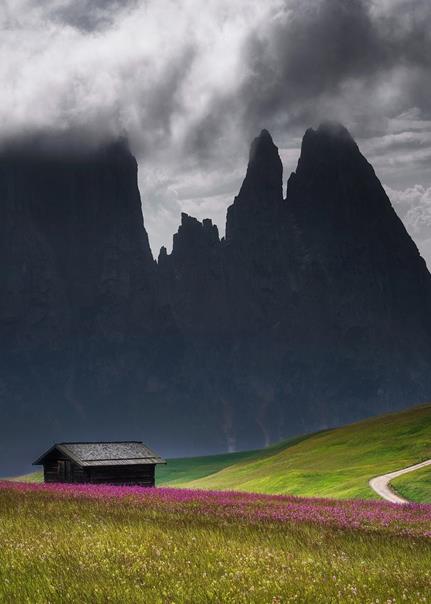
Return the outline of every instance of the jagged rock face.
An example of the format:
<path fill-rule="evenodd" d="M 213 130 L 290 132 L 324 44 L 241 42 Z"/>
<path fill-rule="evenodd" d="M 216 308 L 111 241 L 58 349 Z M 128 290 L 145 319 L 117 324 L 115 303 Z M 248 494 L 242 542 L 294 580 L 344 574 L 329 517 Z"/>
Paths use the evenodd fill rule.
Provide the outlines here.
<path fill-rule="evenodd" d="M 181 344 L 176 346 L 182 353 L 176 358 L 179 362 L 176 382 L 169 395 L 176 416 L 180 407 L 189 424 L 184 430 L 197 450 L 221 450 L 236 447 L 236 438 L 232 431 L 232 411 L 229 400 L 230 383 L 229 376 L 229 359 L 232 348 L 231 332 L 231 319 L 228 303 L 226 276 L 221 244 L 217 228 L 209 219 L 201 222 L 183 213 L 181 217 L 181 224 L 173 239 L 173 249 L 169 256 L 163 247 L 158 260 L 159 285 L 163 303 L 171 309 L 180 334 Z"/>
<path fill-rule="evenodd" d="M 174 235 L 172 254 L 168 255 L 163 247 L 158 262 L 160 285 L 166 305 L 170 304 L 177 324 L 182 331 L 189 334 L 206 335 L 211 331 L 217 333 L 224 328 L 226 320 L 226 287 L 221 255 L 221 245 L 217 227 L 208 219 L 202 222 L 182 212 L 180 230 Z"/>
<path fill-rule="evenodd" d="M 305 337 L 306 349 L 297 348 L 298 355 L 314 365 L 315 379 L 310 384 L 310 399 L 321 417 L 328 421 L 338 415 L 343 422 L 347 413 L 365 414 L 387 409 L 411 401 L 426 400 L 430 391 L 429 367 L 431 328 L 428 311 L 431 301 L 430 276 L 423 261 L 392 206 L 372 167 L 362 155 L 347 130 L 339 125 L 323 124 L 317 131 L 309 130 L 305 134 L 297 170 L 290 178 L 287 193 L 288 219 L 299 235 L 303 249 L 297 260 L 303 265 L 300 294 L 303 316 L 301 339 L 307 333 L 307 324 L 313 337 Z"/>
<path fill-rule="evenodd" d="M 18 451 L 29 456 L 52 440 L 143 438 L 166 453 L 191 454 L 259 446 L 289 435 L 321 428 L 427 400 L 431 394 L 431 278 L 415 246 L 393 210 L 383 188 L 347 130 L 338 125 L 328 124 L 306 132 L 296 172 L 289 179 L 286 200 L 282 193 L 282 164 L 269 132 L 263 131 L 253 142 L 245 181 L 227 214 L 226 238 L 220 240 L 216 225 L 184 214 L 170 254 L 162 247 L 157 264 L 153 261 L 142 217 L 134 159 L 124 142 L 83 152 L 41 153 L 28 146 L 5 151 L 0 157 L 0 337 L 0 404 L 4 421 L 0 454 L 19 462 Z"/>
<path fill-rule="evenodd" d="M 226 233 L 226 239 L 220 242 L 216 229 L 207 220 L 202 223 L 184 214 L 179 231 L 174 237 L 172 254 L 168 255 L 163 249 L 158 262 L 160 280 L 165 292 L 165 300 L 169 299 L 178 325 L 186 343 L 182 373 L 186 376 L 185 383 L 194 384 L 195 398 L 211 410 L 211 428 L 220 434 L 226 445 L 232 448 L 251 446 L 256 442 L 268 442 L 274 436 L 265 424 L 269 416 L 276 415 L 272 425 L 279 419 L 277 402 L 274 389 L 274 355 L 277 347 L 274 329 L 282 310 L 286 310 L 290 282 L 287 264 L 289 241 L 285 234 L 285 206 L 282 194 L 282 166 L 277 149 L 267 131 L 263 131 L 252 144 L 247 174 L 239 194 L 228 211 Z"/>
<path fill-rule="evenodd" d="M 122 414 L 114 412 L 119 401 L 135 399 L 137 389 L 144 398 L 148 382 L 154 381 L 154 357 L 167 324 L 156 299 L 156 273 L 142 219 L 140 197 L 137 185 L 137 164 L 124 142 L 99 149 L 79 152 L 59 150 L 23 143 L 15 148 L 5 150 L 0 157 L 0 257 L 1 270 L 0 331 L 1 340 L 0 403 L 5 420 L 1 446 L 12 459 L 10 438 L 19 445 L 19 440 L 38 441 L 75 437 L 76 431 L 94 438 L 101 427 L 115 430 L 115 420 L 121 429 Z"/>
<path fill-rule="evenodd" d="M 66 309 L 61 309 L 62 323 L 78 334 L 91 323 L 91 331 L 96 330 L 111 339 L 126 337 L 131 324 L 134 331 L 138 322 L 144 330 L 150 319 L 149 312 L 154 294 L 154 265 L 142 219 L 140 197 L 136 182 L 137 164 L 125 145 L 120 143 L 103 149 L 77 155 L 63 151 L 59 156 L 53 156 L 49 150 L 41 151 L 24 148 L 16 149 L 0 157 L 0 190 L 4 249 L 3 256 L 7 279 L 16 281 L 4 289 L 3 304 L 17 301 L 15 308 L 28 302 L 30 314 L 40 301 L 31 300 L 29 295 L 17 296 L 18 282 L 36 287 L 55 299 L 54 306 L 58 309 L 60 296 Z M 19 257 L 39 273 L 34 274 L 27 266 L 15 266 Z M 130 312 L 124 313 L 123 302 L 127 303 Z M 43 281 L 50 278 L 54 280 L 51 286 Z M 107 308 L 111 309 L 108 316 L 103 315 Z M 36 334 L 31 328 L 30 339 Z M 16 317 L 19 324 L 24 322 Z"/>
<path fill-rule="evenodd" d="M 289 179 L 286 201 L 282 196 L 282 169 L 278 152 L 268 132 L 263 131 L 252 144 L 246 178 L 227 215 L 226 236 L 219 248 L 214 240 L 219 275 L 224 274 L 219 294 L 225 317 L 224 362 L 205 368 L 206 382 L 216 383 L 224 414 L 230 420 L 221 425 L 227 441 L 242 446 L 253 446 L 257 441 L 269 442 L 290 433 L 320 428 L 425 400 L 430 396 L 431 325 L 429 318 L 431 280 L 425 264 L 392 207 L 377 177 L 346 129 L 339 125 L 327 123 L 305 134 L 297 170 Z M 194 299 L 196 316 L 204 316 L 197 308 L 202 290 L 213 289 L 208 285 L 209 265 L 200 251 L 193 256 L 199 265 L 199 278 L 182 288 L 180 298 L 173 296 L 173 308 L 186 307 Z M 171 264 L 171 281 L 184 283 L 197 269 L 177 251 L 175 238 Z M 192 250 L 197 235 L 180 227 L 182 249 Z M 207 339 L 213 328 L 210 313 L 207 320 L 199 320 L 199 331 Z M 209 338 L 199 349 L 199 356 L 214 357 Z M 192 354 L 188 366 L 199 367 Z M 202 231 L 202 224 L 193 223 L 196 233 Z"/>
<path fill-rule="evenodd" d="M 267 131 L 263 130 L 251 145 L 250 157 L 246 176 L 240 191 L 233 204 L 228 208 L 226 226 L 226 239 L 224 247 L 224 261 L 228 286 L 229 306 L 233 314 L 234 333 L 254 333 L 275 323 L 281 310 L 280 306 L 287 304 L 287 295 L 291 288 L 291 274 L 289 264 L 289 258 L 291 243 L 287 230 L 286 211 L 282 193 L 282 166 L 278 151 Z"/>
<path fill-rule="evenodd" d="M 234 202 L 228 209 L 226 227 L 226 241 L 254 240 L 265 239 L 270 235 L 268 227 L 272 226 L 279 216 L 283 199 L 282 186 L 282 165 L 277 148 L 274 144 L 270 134 L 267 130 L 262 130 L 259 136 L 252 142 L 246 176 L 239 193 Z"/>
<path fill-rule="evenodd" d="M 266 444 L 281 437 L 285 428 L 280 402 L 285 398 L 280 391 L 280 377 L 282 373 L 280 349 L 285 350 L 288 342 L 279 318 L 290 316 L 295 284 L 295 267 L 292 261 L 292 238 L 289 232 L 285 203 L 282 192 L 282 166 L 278 151 L 268 131 L 264 130 L 252 143 L 246 177 L 240 191 L 233 204 L 228 208 L 226 226 L 226 240 L 223 247 L 223 261 L 226 275 L 228 304 L 231 318 L 231 346 L 229 352 L 229 369 L 224 382 L 231 386 L 227 400 L 230 407 L 238 442 L 251 446 L 258 440 Z"/>

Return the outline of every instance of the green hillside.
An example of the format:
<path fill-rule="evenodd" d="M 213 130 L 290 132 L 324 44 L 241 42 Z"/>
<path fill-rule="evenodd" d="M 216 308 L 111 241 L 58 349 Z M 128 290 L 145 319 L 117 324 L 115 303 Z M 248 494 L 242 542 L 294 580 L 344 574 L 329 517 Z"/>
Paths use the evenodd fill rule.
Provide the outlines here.
<path fill-rule="evenodd" d="M 309 436 L 308 435 L 293 438 L 271 446 L 265 449 L 196 457 L 192 457 L 168 459 L 168 463 L 162 466 L 158 466 L 156 471 L 157 483 L 159 486 L 164 485 L 174 486 L 181 485 L 202 478 L 207 477 L 233 465 L 248 461 L 264 459 L 300 442 Z"/>
<path fill-rule="evenodd" d="M 257 458 L 261 455 L 261 450 L 249 451 L 197 457 L 192 457 L 169 459 L 167 464 L 158 466 L 156 472 L 157 481 L 158 485 L 167 484 L 173 486 L 205 477 L 215 473 L 233 464 Z"/>
<path fill-rule="evenodd" d="M 417 463 L 431 457 L 431 405 L 427 404 L 402 412 L 373 418 L 340 428 L 310 435 L 297 442 L 279 445 L 278 451 L 269 453 L 266 449 L 262 454 L 243 459 L 208 475 L 195 479 L 175 480 L 175 485 L 194 488 L 230 489 L 270 493 L 285 493 L 303 496 L 316 496 L 340 498 L 377 498 L 367 484 L 371 477 Z M 162 476 L 158 484 L 174 484 L 172 479 Z M 175 460 L 171 466 L 171 477 L 175 476 Z M 188 460 L 192 466 L 194 460 Z"/>
<path fill-rule="evenodd" d="M 285 441 L 266 449 L 229 454 L 173 459 L 168 460 L 168 464 L 157 468 L 156 477 L 158 486 L 252 491 L 256 492 L 339 498 L 378 498 L 368 486 L 368 481 L 371 477 L 395 470 L 431 458 L 431 403 L 401 412 L 373 418 L 343 427 L 303 436 Z M 398 478 L 394 485 L 407 499 L 431 502 L 431 469 L 427 469 Z M 14 479 L 26 481 L 40 481 L 43 475 L 39 472 Z"/>
<path fill-rule="evenodd" d="M 394 489 L 398 493 L 410 501 L 413 501 L 423 503 L 431 503 L 431 469 L 429 466 L 407 474 L 400 476 L 391 481 L 391 485 Z"/>

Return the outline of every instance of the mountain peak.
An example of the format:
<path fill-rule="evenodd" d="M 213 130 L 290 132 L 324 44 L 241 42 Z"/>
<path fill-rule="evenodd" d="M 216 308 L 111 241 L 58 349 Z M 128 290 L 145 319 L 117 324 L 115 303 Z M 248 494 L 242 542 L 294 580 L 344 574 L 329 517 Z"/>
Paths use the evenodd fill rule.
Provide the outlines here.
<path fill-rule="evenodd" d="M 348 150 L 359 151 L 357 145 L 352 136 L 346 127 L 340 123 L 332 121 L 325 121 L 320 124 L 316 130 L 312 128 L 307 129 L 303 138 L 302 144 L 301 155 L 309 153 L 317 153 L 324 157 L 340 151 L 344 153 Z"/>
<path fill-rule="evenodd" d="M 250 163 L 258 162 L 267 157 L 278 157 L 278 149 L 274 143 L 270 133 L 267 129 L 262 129 L 260 133 L 253 141 L 250 148 L 249 159 Z"/>
<path fill-rule="evenodd" d="M 319 125 L 317 129 L 317 135 L 323 136 L 334 139 L 348 140 L 353 141 L 353 138 L 350 133 L 348 129 L 341 123 L 336 121 L 326 120 Z"/>
<path fill-rule="evenodd" d="M 273 142 L 271 135 L 267 129 L 263 128 L 257 138 L 265 139 L 270 141 Z"/>
<path fill-rule="evenodd" d="M 197 227 L 199 228 L 200 224 L 198 220 L 195 217 L 191 216 L 185 212 L 181 212 L 181 227 L 188 227 L 192 228 Z"/>
<path fill-rule="evenodd" d="M 263 217 L 268 211 L 272 214 L 275 207 L 283 200 L 282 189 L 282 165 L 277 146 L 275 145 L 269 132 L 264 128 L 251 144 L 249 159 L 246 175 L 238 195 L 235 199 L 234 203 L 228 210 L 226 229 L 226 239 L 230 239 L 240 229 L 247 224 L 250 226 L 250 214 L 255 215 L 254 223 L 256 227 Z M 261 215 L 260 219 L 256 221 L 256 215 Z"/>
<path fill-rule="evenodd" d="M 404 250 L 403 255 L 416 265 L 417 251 L 394 210 L 373 168 L 362 154 L 347 128 L 337 122 L 324 122 L 316 130 L 308 129 L 304 135 L 298 167 L 289 180 L 287 190 L 288 206 L 295 216 L 295 222 L 310 236 L 311 246 L 320 241 L 331 241 L 332 248 L 325 244 L 319 252 L 321 259 L 325 253 L 336 263 L 343 254 L 350 258 L 355 258 L 357 250 L 361 250 L 364 245 L 370 250 L 375 245 L 376 255 L 381 261 L 396 240 L 396 249 Z M 377 230 L 381 225 L 385 225 L 381 232 Z M 388 267 L 392 261 L 388 259 Z"/>
<path fill-rule="evenodd" d="M 198 249 L 204 246 L 219 245 L 219 235 L 217 226 L 213 224 L 211 219 L 204 219 L 202 222 L 182 211 L 181 216 L 181 224 L 173 237 L 173 255 L 183 254 L 185 250 Z"/>

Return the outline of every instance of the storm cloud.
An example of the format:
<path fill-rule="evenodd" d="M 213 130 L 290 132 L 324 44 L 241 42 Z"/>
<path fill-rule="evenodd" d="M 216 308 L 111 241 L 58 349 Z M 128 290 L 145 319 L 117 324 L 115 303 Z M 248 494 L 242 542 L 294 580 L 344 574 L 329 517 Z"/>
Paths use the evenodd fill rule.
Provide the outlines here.
<path fill-rule="evenodd" d="M 354 127 L 374 131 L 381 118 L 394 117 L 409 107 L 417 107 L 426 118 L 429 112 L 431 52 L 431 38 L 429 32 L 431 8 L 428 2 L 374 3 L 362 0 L 326 0 L 319 2 L 300 2 L 287 4 L 283 15 L 266 31 L 250 36 L 247 47 L 247 60 L 252 68 L 252 75 L 246 83 L 243 97 L 249 99 L 247 116 L 257 122 L 285 114 L 286 121 L 298 121 L 300 125 L 329 117 L 349 122 Z"/>
<path fill-rule="evenodd" d="M 0 5 L 0 82 L 1 86 L 0 135 L 3 142 L 24 135 L 41 132 L 72 133 L 92 143 L 127 135 L 140 163 L 140 180 L 146 223 L 155 254 L 159 246 L 168 242 L 177 225 L 180 209 L 200 217 L 212 216 L 223 230 L 225 209 L 238 189 L 246 165 L 248 142 L 263 127 L 268 128 L 279 146 L 287 177 L 298 161 L 300 138 L 306 128 L 328 118 L 346 123 L 388 189 L 395 206 L 418 243 L 428 240 L 428 219 L 417 229 L 414 216 L 423 214 L 431 181 L 431 4 L 426 0 L 207 0 L 204 5 L 198 0 L 8 0 Z M 424 196 L 411 196 L 411 191 L 424 191 Z M 407 211 L 405 197 L 411 200 Z"/>

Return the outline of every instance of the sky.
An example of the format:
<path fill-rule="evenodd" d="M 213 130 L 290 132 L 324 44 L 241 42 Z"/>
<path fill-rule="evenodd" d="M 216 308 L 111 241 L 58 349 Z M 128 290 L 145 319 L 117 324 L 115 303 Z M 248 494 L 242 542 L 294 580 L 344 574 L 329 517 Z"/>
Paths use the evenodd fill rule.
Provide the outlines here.
<path fill-rule="evenodd" d="M 30 0 L 0 0 L 0 143 L 21 136 L 40 132 L 73 133 L 94 144 L 126 135 L 139 164 L 139 180 L 146 226 L 155 257 L 162 244 L 170 248 L 173 233 L 178 229 L 181 210 L 200 218 L 213 218 L 223 235 L 226 207 L 231 204 L 245 174 L 250 142 L 264 127 L 270 130 L 284 163 L 284 182 L 297 164 L 303 132 L 326 119 L 341 121 L 349 128 L 366 157 L 373 165 L 400 217 L 431 268 L 431 2 L 427 0 Z"/>

